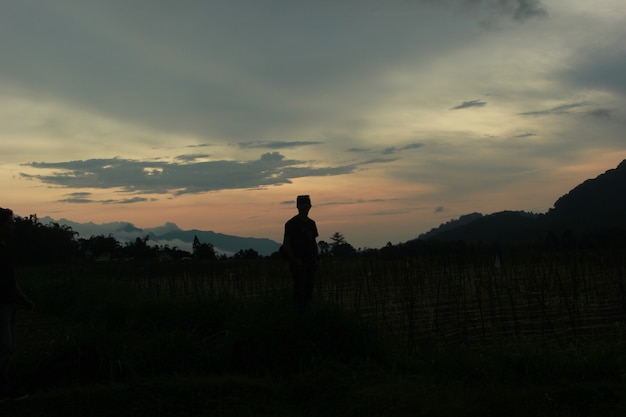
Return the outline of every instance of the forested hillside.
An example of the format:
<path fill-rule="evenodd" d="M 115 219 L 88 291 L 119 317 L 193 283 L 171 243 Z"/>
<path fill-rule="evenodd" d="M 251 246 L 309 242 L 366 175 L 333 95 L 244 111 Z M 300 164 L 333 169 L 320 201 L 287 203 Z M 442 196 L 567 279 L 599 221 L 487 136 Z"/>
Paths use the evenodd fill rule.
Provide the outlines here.
<path fill-rule="evenodd" d="M 553 207 L 546 213 L 537 214 L 520 211 L 506 211 L 485 215 L 474 213 L 449 222 L 418 237 L 422 240 L 459 241 L 472 242 L 525 243 L 538 242 L 561 237 L 565 235 L 573 239 L 583 239 L 589 237 L 613 240 L 620 240 L 626 232 L 626 159 L 615 168 L 609 170 L 595 178 L 587 180 L 556 200 Z"/>

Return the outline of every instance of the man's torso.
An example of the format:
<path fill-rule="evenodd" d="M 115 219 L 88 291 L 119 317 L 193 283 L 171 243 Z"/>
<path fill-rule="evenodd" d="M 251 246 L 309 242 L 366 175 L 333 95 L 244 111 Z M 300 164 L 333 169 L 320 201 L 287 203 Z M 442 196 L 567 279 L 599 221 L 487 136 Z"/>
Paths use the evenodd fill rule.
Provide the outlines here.
<path fill-rule="evenodd" d="M 318 237 L 318 233 L 315 221 L 309 218 L 302 218 L 299 216 L 295 216 L 287 222 L 285 226 L 285 234 L 290 243 L 293 254 L 298 258 L 305 259 L 310 259 L 314 258 L 317 252 L 315 239 Z"/>

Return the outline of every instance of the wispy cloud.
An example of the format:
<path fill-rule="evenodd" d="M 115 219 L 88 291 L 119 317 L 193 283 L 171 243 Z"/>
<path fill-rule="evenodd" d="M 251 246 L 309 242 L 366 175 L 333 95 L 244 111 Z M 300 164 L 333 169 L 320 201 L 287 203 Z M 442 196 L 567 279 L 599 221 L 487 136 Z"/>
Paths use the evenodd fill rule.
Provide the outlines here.
<path fill-rule="evenodd" d="M 106 200 L 100 201 L 101 203 L 106 204 L 131 204 L 143 202 L 153 201 L 157 201 L 158 200 L 154 198 L 135 197 L 131 198 L 118 200 Z"/>
<path fill-rule="evenodd" d="M 424 144 L 420 143 L 414 143 L 399 147 L 393 146 L 385 148 L 381 153 L 381 154 L 388 155 L 397 153 L 401 151 L 416 149 L 420 148 L 424 146 Z"/>
<path fill-rule="evenodd" d="M 191 162 L 196 161 L 199 159 L 204 159 L 210 157 L 210 155 L 208 154 L 197 153 L 195 154 L 187 154 L 176 156 L 175 159 L 176 161 L 185 162 Z"/>
<path fill-rule="evenodd" d="M 422 3 L 452 6 L 467 11 L 476 11 L 512 19 L 518 21 L 525 21 L 530 19 L 548 16 L 548 12 L 543 5 L 542 1 L 538 0 L 421 0 Z"/>
<path fill-rule="evenodd" d="M 392 201 L 396 201 L 399 199 L 356 199 L 352 200 L 329 201 L 319 204 L 325 206 L 336 206 L 351 205 L 355 205 L 369 203 L 376 203 Z"/>
<path fill-rule="evenodd" d="M 206 143 L 202 143 L 200 144 L 196 144 L 188 145 L 185 147 L 192 148 L 197 148 L 208 147 L 215 146 L 214 144 Z"/>
<path fill-rule="evenodd" d="M 389 216 L 405 214 L 415 211 L 417 209 L 409 208 L 400 208 L 398 209 L 392 209 L 379 211 L 371 213 L 371 215 L 378 216 Z"/>
<path fill-rule="evenodd" d="M 112 199 L 100 200 L 93 198 L 93 193 L 83 192 L 77 192 L 73 193 L 67 194 L 67 198 L 63 198 L 59 200 L 60 203 L 81 204 L 99 203 L 104 204 L 125 204 L 142 203 L 148 201 L 158 201 L 154 198 L 134 197 L 130 198 L 126 198 L 119 200 Z"/>
<path fill-rule="evenodd" d="M 514 20 L 523 21 L 534 18 L 546 17 L 548 14 L 547 10 L 543 7 L 540 0 L 519 0 L 515 1 L 493 1 L 492 3 L 508 9 L 512 11 L 512 17 Z"/>
<path fill-rule="evenodd" d="M 597 118 L 604 119 L 611 119 L 613 114 L 615 110 L 614 109 L 598 108 L 599 109 L 592 110 L 588 112 L 589 115 Z"/>
<path fill-rule="evenodd" d="M 67 198 L 59 199 L 60 202 L 76 204 L 80 204 L 91 203 L 95 201 L 91 197 L 93 193 L 83 192 L 77 192 L 73 193 L 69 193 Z"/>
<path fill-rule="evenodd" d="M 371 164 L 384 163 L 388 163 L 393 162 L 398 160 L 400 158 L 374 158 L 363 162 L 362 164 Z"/>
<path fill-rule="evenodd" d="M 240 142 L 239 144 L 240 148 L 258 148 L 277 149 L 294 148 L 304 146 L 308 146 L 320 144 L 324 142 L 314 141 L 271 141 L 269 142 Z"/>
<path fill-rule="evenodd" d="M 523 132 L 525 133 L 521 133 L 514 136 L 516 138 L 521 138 L 532 137 L 537 136 L 537 134 L 532 132 Z"/>
<path fill-rule="evenodd" d="M 481 100 L 471 100 L 469 101 L 465 101 L 462 103 L 456 106 L 451 108 L 451 110 L 457 110 L 470 108 L 475 107 L 482 107 L 486 105 L 487 103 Z"/>
<path fill-rule="evenodd" d="M 73 193 L 69 193 L 67 198 L 60 199 L 59 202 L 65 203 L 76 204 L 87 204 L 91 203 L 112 204 L 129 204 L 152 201 L 157 201 L 157 199 L 153 198 L 135 197 L 123 199 L 110 199 L 100 200 L 93 198 L 93 193 L 85 192 L 77 192 Z"/>
<path fill-rule="evenodd" d="M 400 148 L 400 150 L 404 150 L 417 149 L 422 147 L 425 145 L 422 143 L 413 143 L 404 146 Z"/>
<path fill-rule="evenodd" d="M 570 114 L 574 110 L 583 107 L 589 104 L 585 102 L 579 102 L 575 103 L 565 104 L 551 108 L 551 109 L 518 113 L 522 116 L 535 117 L 540 116 L 555 115 Z"/>

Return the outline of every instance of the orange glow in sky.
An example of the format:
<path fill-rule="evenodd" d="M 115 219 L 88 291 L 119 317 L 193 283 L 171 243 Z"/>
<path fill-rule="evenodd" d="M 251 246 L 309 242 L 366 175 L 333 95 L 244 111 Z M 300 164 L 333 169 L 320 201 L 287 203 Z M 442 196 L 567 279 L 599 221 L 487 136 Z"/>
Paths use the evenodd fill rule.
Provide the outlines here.
<path fill-rule="evenodd" d="M 1 207 L 11 207 L 19 216 L 33 214 L 82 223 L 129 222 L 142 229 L 174 222 L 182 229 L 210 230 L 225 234 L 281 240 L 284 222 L 295 214 L 295 196 L 310 193 L 321 241 L 340 231 L 355 248 L 376 247 L 408 241 L 446 222 L 472 212 L 488 214 L 503 210 L 547 211 L 558 198 L 579 184 L 617 166 L 626 156 L 626 49 L 626 11 L 621 0 L 563 0 L 527 2 L 406 1 L 372 2 L 309 2 L 297 9 L 285 0 L 272 1 L 272 14 L 266 4 L 234 1 L 196 2 L 184 8 L 149 2 L 78 2 L 62 0 L 31 7 L 29 2 L 9 0 L 0 15 L 0 171 Z"/>

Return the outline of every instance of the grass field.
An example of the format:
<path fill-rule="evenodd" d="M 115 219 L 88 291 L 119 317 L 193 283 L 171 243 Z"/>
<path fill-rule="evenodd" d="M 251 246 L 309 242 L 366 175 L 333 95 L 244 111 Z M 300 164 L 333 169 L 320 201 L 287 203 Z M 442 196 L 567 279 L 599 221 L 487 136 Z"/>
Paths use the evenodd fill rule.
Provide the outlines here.
<path fill-rule="evenodd" d="M 273 260 L 162 265 L 140 264 L 104 264 L 63 266 L 20 270 L 21 285 L 37 303 L 36 312 L 20 312 L 18 349 L 13 362 L 16 379 L 30 387 L 31 397 L 21 402 L 0 404 L 1 415 L 14 416 L 401 416 L 626 416 L 626 355 L 624 329 L 626 307 L 623 282 L 624 260 L 617 255 L 579 254 L 505 258 L 497 269 L 490 258 L 473 257 L 325 260 L 319 272 L 316 304 L 307 312 L 297 313 L 291 302 L 290 283 L 283 265 Z"/>

